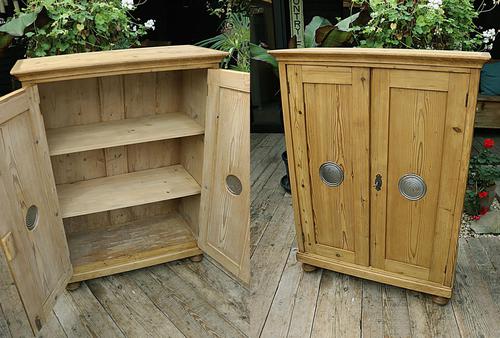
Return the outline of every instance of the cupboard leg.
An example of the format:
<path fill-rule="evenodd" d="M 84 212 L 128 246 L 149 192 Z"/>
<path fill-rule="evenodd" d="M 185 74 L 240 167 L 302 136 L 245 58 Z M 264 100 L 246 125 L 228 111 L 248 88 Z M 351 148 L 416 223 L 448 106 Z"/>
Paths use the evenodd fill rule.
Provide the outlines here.
<path fill-rule="evenodd" d="M 203 258 L 203 255 L 201 254 L 199 255 L 198 255 L 190 257 L 190 260 L 193 262 L 201 262 Z"/>
<path fill-rule="evenodd" d="M 315 266 L 313 266 L 306 263 L 302 263 L 302 268 L 304 272 L 312 272 L 316 270 L 318 268 Z"/>
<path fill-rule="evenodd" d="M 78 289 L 81 285 L 81 282 L 73 282 L 75 283 L 70 283 L 66 286 L 66 290 L 69 291 L 74 291 Z"/>
<path fill-rule="evenodd" d="M 448 298 L 437 296 L 432 296 L 432 301 L 436 304 L 443 306 L 447 304 L 449 304 L 448 303 L 450 299 Z"/>

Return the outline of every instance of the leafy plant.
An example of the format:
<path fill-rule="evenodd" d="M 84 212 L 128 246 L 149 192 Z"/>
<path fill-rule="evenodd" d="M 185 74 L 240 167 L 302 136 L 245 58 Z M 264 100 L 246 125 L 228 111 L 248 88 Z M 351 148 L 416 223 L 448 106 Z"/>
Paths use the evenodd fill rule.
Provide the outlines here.
<path fill-rule="evenodd" d="M 352 30 L 359 45 L 363 47 L 392 48 L 437 49 L 454 50 L 476 50 L 481 49 L 483 42 L 483 34 L 477 31 L 474 21 L 480 13 L 475 9 L 471 0 L 373 0 L 369 1 L 361 0 L 360 4 L 368 5 L 371 12 L 369 22 L 365 25 L 355 25 Z"/>
<path fill-rule="evenodd" d="M 10 45 L 14 38 L 21 37 L 24 35 L 25 30 L 35 22 L 42 8 L 39 8 L 32 11 L 33 12 L 21 13 L 0 26 L 0 49 L 4 49 Z"/>
<path fill-rule="evenodd" d="M 136 22 L 129 12 L 135 8 L 133 0 L 31 0 L 23 10 L 16 14 L 13 18 L 0 28 L 0 30 L 10 34 L 14 33 L 18 34 L 22 32 L 27 39 L 27 55 L 31 57 L 95 51 L 127 48 L 140 45 L 139 38 L 146 33 L 146 27 Z"/>
<path fill-rule="evenodd" d="M 239 12 L 231 12 L 222 24 L 221 34 L 197 43 L 197 45 L 228 52 L 229 54 L 222 62 L 222 67 L 227 69 L 229 68 L 240 71 L 249 72 L 250 68 L 250 20 L 248 16 Z"/>
<path fill-rule="evenodd" d="M 494 139 L 484 139 L 483 148 L 477 155 L 472 156 L 469 164 L 468 183 L 465 200 L 465 211 L 472 216 L 483 214 L 488 210 L 481 209 L 481 199 L 486 198 L 488 195 L 486 189 L 494 185 L 496 180 L 500 179 L 500 157 L 492 152 L 491 150 L 494 146 Z"/>
<path fill-rule="evenodd" d="M 213 0 L 207 2 L 207 8 L 210 15 L 214 15 L 220 18 L 226 18 L 232 13 L 244 13 L 245 15 L 249 15 L 250 0 Z"/>

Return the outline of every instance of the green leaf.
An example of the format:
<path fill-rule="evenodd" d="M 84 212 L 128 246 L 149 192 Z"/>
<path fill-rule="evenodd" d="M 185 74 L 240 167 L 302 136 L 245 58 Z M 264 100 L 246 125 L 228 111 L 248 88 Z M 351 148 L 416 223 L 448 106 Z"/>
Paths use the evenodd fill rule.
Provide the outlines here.
<path fill-rule="evenodd" d="M 0 27 L 0 32 L 4 32 L 10 35 L 15 36 L 22 36 L 26 28 L 34 23 L 43 7 L 39 7 L 32 12 L 23 13 L 9 21 Z"/>
<path fill-rule="evenodd" d="M 345 32 L 349 31 L 350 29 L 351 24 L 359 18 L 360 14 L 360 12 L 358 12 L 340 21 L 335 25 L 338 29 L 339 30 Z"/>
<path fill-rule="evenodd" d="M 250 43 L 250 54 L 253 59 L 256 60 L 260 61 L 265 62 L 272 66 L 275 73 L 276 74 L 278 74 L 278 64 L 276 59 L 271 55 L 270 55 L 266 49 L 258 45 Z"/>
<path fill-rule="evenodd" d="M 330 31 L 330 32 L 322 42 L 321 47 L 338 47 L 343 46 L 346 42 L 350 40 L 352 36 L 352 32 L 347 32 L 334 29 Z"/>
<path fill-rule="evenodd" d="M 312 47 L 316 47 L 317 45 L 315 38 L 316 38 L 316 33 L 317 29 L 324 26 L 331 25 L 330 21 L 325 18 L 319 16 L 315 16 L 311 21 L 305 28 L 304 35 L 304 47 L 308 48 Z"/>

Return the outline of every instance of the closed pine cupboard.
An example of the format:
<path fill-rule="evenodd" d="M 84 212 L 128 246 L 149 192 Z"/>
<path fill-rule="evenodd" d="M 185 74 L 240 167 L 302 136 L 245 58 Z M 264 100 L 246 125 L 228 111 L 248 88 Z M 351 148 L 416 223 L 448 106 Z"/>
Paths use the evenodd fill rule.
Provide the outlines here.
<path fill-rule="evenodd" d="M 487 53 L 369 49 L 318 48 L 275 51 L 271 52 L 279 61 L 283 110 L 299 251 L 297 257 L 306 271 L 320 267 L 435 295 L 435 302 L 444 303 L 451 297 L 459 231 L 470 153 L 480 69 L 489 58 Z"/>
<path fill-rule="evenodd" d="M 205 252 L 237 278 L 248 284 L 249 276 L 249 75 L 217 68 L 225 53 L 193 46 L 175 46 L 79 54 L 23 60 L 18 62 L 11 72 L 23 83 L 23 88 L 0 99 L 0 244 L 34 333 L 40 330 L 57 297 L 68 284 L 188 257 L 198 261 Z"/>

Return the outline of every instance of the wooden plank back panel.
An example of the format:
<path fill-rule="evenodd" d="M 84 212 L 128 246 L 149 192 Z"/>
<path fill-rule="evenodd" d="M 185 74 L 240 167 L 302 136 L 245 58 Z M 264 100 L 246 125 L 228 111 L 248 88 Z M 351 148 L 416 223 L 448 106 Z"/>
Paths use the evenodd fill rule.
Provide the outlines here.
<path fill-rule="evenodd" d="M 56 128 L 118 120 L 175 112 L 182 112 L 204 125 L 207 92 L 206 69 L 122 75 L 41 84 L 42 96 L 42 108 L 48 128 Z M 156 168 L 182 163 L 198 182 L 201 182 L 201 170 L 203 162 L 203 136 L 194 138 L 165 140 L 79 152 L 71 154 L 54 156 L 51 158 L 57 184 L 62 184 Z M 69 232 L 77 231 L 87 224 L 90 228 L 122 224 L 137 219 L 138 214 L 153 216 L 160 214 L 168 214 L 178 202 L 170 201 L 163 203 L 154 203 L 155 207 L 139 206 L 81 216 L 64 221 Z M 198 213 L 193 203 L 186 203 L 182 210 Z M 189 223 L 195 232 L 198 225 Z M 164 207 L 163 213 L 157 209 Z"/>
<path fill-rule="evenodd" d="M 70 277 L 72 272 L 63 224 L 59 212 L 59 206 L 55 188 L 55 184 L 48 155 L 48 150 L 43 123 L 39 109 L 38 93 L 35 87 L 28 87 L 13 94 L 27 101 L 27 110 L 18 112 L 18 114 L 0 125 L 0 203 L 1 212 L 0 225 L 0 233 L 1 245 L 8 260 L 9 267 L 23 302 L 27 314 L 34 332 L 40 331 L 57 297 L 63 290 Z M 34 229 L 29 230 L 27 226 L 27 211 L 32 206 L 36 206 L 38 212 L 33 220 Z M 0 111 L 5 112 L 17 107 L 12 107 L 8 99 L 0 101 Z"/>
<path fill-rule="evenodd" d="M 314 252 L 340 260 L 367 265 L 369 260 L 369 183 L 368 179 L 369 157 L 369 91 L 370 75 L 368 69 L 357 68 L 347 71 L 343 68 L 337 71 L 332 67 L 326 68 L 323 73 L 317 69 L 313 69 L 313 78 L 308 74 L 311 67 L 302 67 L 303 84 L 297 84 L 303 87 L 306 140 L 297 139 L 297 142 L 307 142 L 308 150 L 308 162 L 311 187 L 311 196 L 314 225 L 307 232 L 315 236 L 312 248 Z M 333 162 L 341 166 L 345 172 L 342 184 L 337 187 L 328 187 L 321 179 L 319 172 L 320 166 L 327 162 Z M 307 83 L 307 78 L 314 79 L 318 83 Z"/>

